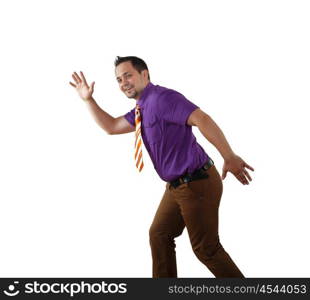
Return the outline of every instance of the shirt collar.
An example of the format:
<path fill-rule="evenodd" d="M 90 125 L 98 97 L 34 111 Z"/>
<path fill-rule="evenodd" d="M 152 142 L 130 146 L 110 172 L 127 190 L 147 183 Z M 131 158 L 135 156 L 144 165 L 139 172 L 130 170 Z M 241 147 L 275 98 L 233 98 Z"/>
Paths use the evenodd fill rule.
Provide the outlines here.
<path fill-rule="evenodd" d="M 139 106 L 143 105 L 144 102 L 148 95 L 150 91 L 154 86 L 155 85 L 150 82 L 145 86 L 145 87 L 142 92 L 140 97 L 137 102 L 137 103 Z"/>

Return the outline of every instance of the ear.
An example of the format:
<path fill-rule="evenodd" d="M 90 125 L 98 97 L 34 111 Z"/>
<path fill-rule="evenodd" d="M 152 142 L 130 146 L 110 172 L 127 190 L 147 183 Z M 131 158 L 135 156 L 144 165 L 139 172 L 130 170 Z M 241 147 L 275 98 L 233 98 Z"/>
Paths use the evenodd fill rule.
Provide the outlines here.
<path fill-rule="evenodd" d="M 148 79 L 148 70 L 146 69 L 142 71 L 143 73 L 143 75 L 144 79 Z"/>

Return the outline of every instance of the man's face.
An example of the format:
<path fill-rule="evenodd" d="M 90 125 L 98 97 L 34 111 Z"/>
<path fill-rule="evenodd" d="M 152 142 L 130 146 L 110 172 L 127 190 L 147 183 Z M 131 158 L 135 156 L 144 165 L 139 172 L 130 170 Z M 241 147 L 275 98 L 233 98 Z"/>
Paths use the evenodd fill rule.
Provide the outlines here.
<path fill-rule="evenodd" d="M 123 93 L 129 98 L 133 98 L 137 100 L 138 100 L 143 90 L 149 81 L 148 78 L 148 71 L 144 70 L 139 73 L 132 65 L 130 61 L 129 61 L 119 64 L 115 69 L 115 74 L 120 88 Z"/>

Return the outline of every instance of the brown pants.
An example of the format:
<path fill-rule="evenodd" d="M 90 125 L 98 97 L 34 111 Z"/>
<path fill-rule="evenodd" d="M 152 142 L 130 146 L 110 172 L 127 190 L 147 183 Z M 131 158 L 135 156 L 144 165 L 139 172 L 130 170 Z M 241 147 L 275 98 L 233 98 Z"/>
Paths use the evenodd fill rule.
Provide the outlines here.
<path fill-rule="evenodd" d="M 218 234 L 218 211 L 223 189 L 222 180 L 214 164 L 206 171 L 209 175 L 207 179 L 202 179 L 182 184 L 175 189 L 167 182 L 166 189 L 150 228 L 150 244 L 152 253 L 153 265 L 153 278 L 166 277 L 177 277 L 177 272 L 175 246 L 174 238 L 180 236 L 185 226 L 187 228 L 193 251 L 199 260 L 208 267 L 215 277 L 236 277 L 243 278 L 244 276 L 221 245 Z"/>

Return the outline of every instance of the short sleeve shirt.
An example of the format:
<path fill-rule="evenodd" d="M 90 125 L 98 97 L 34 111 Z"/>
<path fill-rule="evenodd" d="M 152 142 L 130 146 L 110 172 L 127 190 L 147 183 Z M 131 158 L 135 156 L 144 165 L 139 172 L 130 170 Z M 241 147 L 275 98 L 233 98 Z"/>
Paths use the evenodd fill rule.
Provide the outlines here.
<path fill-rule="evenodd" d="M 143 91 L 137 103 L 140 107 L 141 113 L 141 131 L 143 143 L 149 154 L 155 169 L 163 181 L 171 181 L 187 173 L 191 173 L 198 168 L 202 167 L 208 159 L 208 156 L 201 146 L 197 143 L 196 139 L 192 132 L 192 127 L 186 124 L 189 116 L 198 106 L 193 103 L 180 93 L 172 89 L 169 89 L 149 82 Z M 135 126 L 135 107 L 131 111 L 124 115 L 125 119 L 133 126 Z"/>

